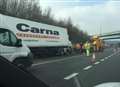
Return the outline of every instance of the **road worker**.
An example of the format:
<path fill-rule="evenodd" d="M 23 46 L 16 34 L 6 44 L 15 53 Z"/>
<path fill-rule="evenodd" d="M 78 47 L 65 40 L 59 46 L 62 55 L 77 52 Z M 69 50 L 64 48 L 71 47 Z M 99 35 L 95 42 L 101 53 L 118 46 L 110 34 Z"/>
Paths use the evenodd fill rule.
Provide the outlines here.
<path fill-rule="evenodd" d="M 87 41 L 84 45 L 84 46 L 86 53 L 87 56 L 90 56 L 90 43 Z"/>

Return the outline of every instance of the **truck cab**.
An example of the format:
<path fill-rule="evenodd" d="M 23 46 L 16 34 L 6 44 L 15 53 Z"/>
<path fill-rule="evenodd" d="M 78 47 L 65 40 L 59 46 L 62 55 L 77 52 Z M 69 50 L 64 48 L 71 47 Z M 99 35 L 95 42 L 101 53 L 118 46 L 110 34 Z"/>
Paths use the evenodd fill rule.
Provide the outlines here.
<path fill-rule="evenodd" d="M 8 29 L 2 28 L 0 28 L 0 56 L 2 56 L 16 65 L 23 68 L 23 67 L 26 68 L 30 67 L 32 64 L 32 59 L 33 57 L 28 47 L 22 44 L 22 40 L 17 38 L 13 32 Z"/>

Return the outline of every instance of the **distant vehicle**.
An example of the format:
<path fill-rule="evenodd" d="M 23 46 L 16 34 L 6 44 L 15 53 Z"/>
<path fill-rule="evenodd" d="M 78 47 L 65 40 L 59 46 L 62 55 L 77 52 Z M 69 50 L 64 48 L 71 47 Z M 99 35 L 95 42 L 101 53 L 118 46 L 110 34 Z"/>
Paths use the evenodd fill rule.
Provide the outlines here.
<path fill-rule="evenodd" d="M 21 39 L 18 39 L 13 32 L 9 30 L 4 28 L 0 28 L 0 56 L 1 56 L 12 62 L 18 66 L 23 68 L 27 68 L 31 66 L 32 64 L 32 56 L 31 52 L 27 46 L 23 45 Z"/>
<path fill-rule="evenodd" d="M 94 46 L 94 50 L 99 52 L 102 51 L 103 51 L 104 47 L 104 41 L 97 36 L 96 35 L 91 38 L 92 43 Z"/>
<path fill-rule="evenodd" d="M 17 37 L 18 38 L 22 40 L 23 44 L 27 45 L 31 50 L 32 52 L 35 56 L 39 56 L 39 57 L 43 55 L 43 56 L 58 55 L 71 54 L 71 49 L 72 45 L 69 39 L 68 32 L 67 34 L 67 29 L 65 28 L 54 26 L 46 24 L 36 22 L 27 20 L 14 17 L 7 16 L 0 14 L 0 21 L 1 19 L 0 26 L 1 24 L 3 28 L 6 28 L 12 31 Z"/>

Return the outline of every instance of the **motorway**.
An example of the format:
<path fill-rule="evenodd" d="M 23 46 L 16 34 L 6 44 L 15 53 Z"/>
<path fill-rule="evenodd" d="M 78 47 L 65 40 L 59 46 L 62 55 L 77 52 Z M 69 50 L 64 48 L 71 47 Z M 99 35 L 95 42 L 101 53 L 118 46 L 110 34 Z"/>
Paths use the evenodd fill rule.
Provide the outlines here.
<path fill-rule="evenodd" d="M 110 48 L 108 50 L 107 48 L 104 52 L 100 53 L 96 53 L 96 58 L 95 62 L 91 62 L 92 55 L 88 57 L 84 55 L 77 55 L 66 57 L 56 57 L 52 59 L 53 58 L 46 60 L 48 59 L 41 61 L 37 60 L 33 65 L 30 70 L 31 73 L 39 79 L 43 81 L 51 87 L 94 87 L 94 86 L 102 83 L 111 82 L 120 82 L 120 50 L 119 50 L 115 52 Z"/>

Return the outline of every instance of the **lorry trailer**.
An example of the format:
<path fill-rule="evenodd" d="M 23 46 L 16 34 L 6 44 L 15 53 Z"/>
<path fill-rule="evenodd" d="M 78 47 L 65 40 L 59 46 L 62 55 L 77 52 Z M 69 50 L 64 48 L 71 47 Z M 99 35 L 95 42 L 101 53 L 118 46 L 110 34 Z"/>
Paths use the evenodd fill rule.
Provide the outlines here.
<path fill-rule="evenodd" d="M 60 55 L 71 54 L 72 50 L 71 49 L 72 45 L 70 39 L 69 41 L 69 36 L 66 28 L 59 27 L 55 26 L 42 23 L 37 22 L 24 19 L 22 19 L 14 17 L 8 16 L 1 14 L 0 15 L 0 22 L 1 20 L 0 24 L 2 28 L 8 29 L 14 33 L 18 39 L 21 39 L 23 44 L 24 44 L 28 47 L 29 47 L 31 51 L 34 55 L 35 56 L 39 57 L 43 56 L 47 56 Z"/>

